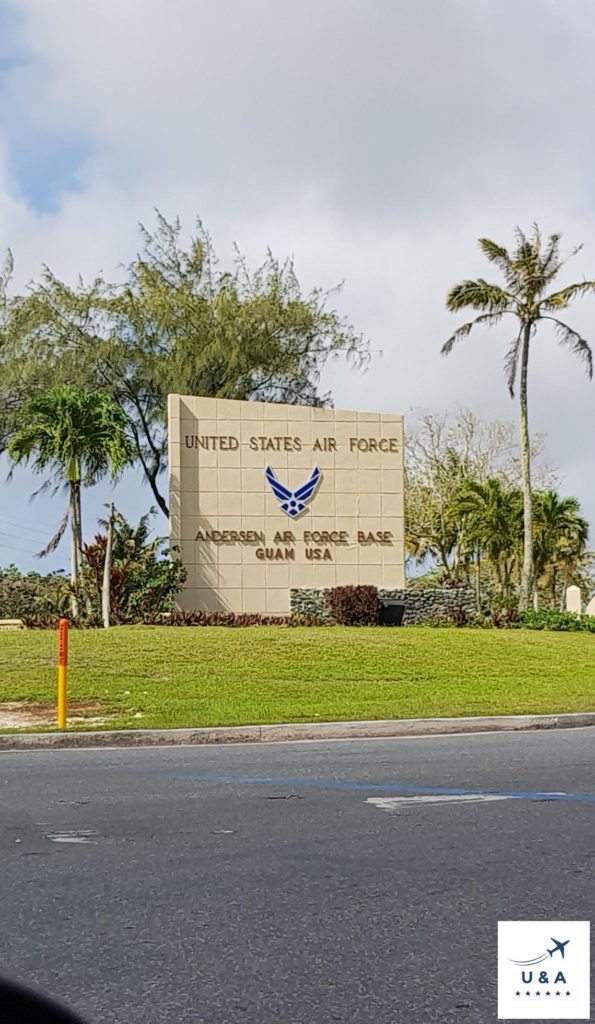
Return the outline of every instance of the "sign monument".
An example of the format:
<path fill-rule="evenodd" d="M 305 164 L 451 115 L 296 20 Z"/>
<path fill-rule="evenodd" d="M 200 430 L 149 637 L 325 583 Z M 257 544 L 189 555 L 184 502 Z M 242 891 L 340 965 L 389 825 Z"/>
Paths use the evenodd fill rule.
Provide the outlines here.
<path fill-rule="evenodd" d="M 171 544 L 176 546 L 189 575 L 177 602 L 182 609 L 287 615 L 291 588 L 326 588 L 349 584 L 372 584 L 389 590 L 404 587 L 403 472 L 403 420 L 401 416 L 279 404 L 169 395 L 169 448 Z"/>

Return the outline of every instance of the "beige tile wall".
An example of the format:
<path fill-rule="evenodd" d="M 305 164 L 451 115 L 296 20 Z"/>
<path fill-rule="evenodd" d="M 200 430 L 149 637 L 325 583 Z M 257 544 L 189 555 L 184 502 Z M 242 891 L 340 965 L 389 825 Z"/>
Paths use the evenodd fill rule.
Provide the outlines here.
<path fill-rule="evenodd" d="M 180 608 L 282 614 L 288 613 L 290 587 L 322 587 L 363 583 L 400 589 L 404 584 L 403 499 L 403 420 L 401 416 L 169 395 L 170 526 L 172 543 L 180 547 L 189 578 L 178 600 Z M 307 510 L 294 521 L 282 511 L 263 474 L 269 464 L 281 482 L 293 490 L 306 482 L 317 464 L 324 474 Z M 197 531 L 253 531 L 265 534 L 265 543 L 197 541 Z M 301 438 L 301 451 L 276 450 L 252 450 L 249 438 Z M 304 542 L 304 531 L 347 531 L 350 536 L 346 545 Z M 188 447 L 184 438 L 198 436 L 238 439 L 238 449 Z M 391 543 L 358 543 L 358 532 L 391 531 Z M 258 559 L 256 550 L 295 550 L 295 559 Z M 337 451 L 312 450 L 316 439 L 333 438 Z M 306 549 L 331 550 L 332 560 L 306 558 Z M 373 450 L 370 441 L 391 440 L 396 451 Z M 293 532 L 295 543 L 275 543 L 275 533 Z M 359 439 L 367 450 L 350 447 L 350 438 Z"/>

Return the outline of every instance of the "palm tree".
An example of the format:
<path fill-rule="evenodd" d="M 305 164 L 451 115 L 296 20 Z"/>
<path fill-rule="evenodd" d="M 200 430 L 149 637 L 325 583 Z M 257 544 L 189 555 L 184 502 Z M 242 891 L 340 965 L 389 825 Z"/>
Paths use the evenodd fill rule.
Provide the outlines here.
<path fill-rule="evenodd" d="M 558 318 L 558 311 L 568 308 L 574 298 L 595 291 L 595 281 L 585 281 L 567 286 L 558 291 L 545 292 L 567 260 L 560 256 L 560 235 L 553 234 L 544 246 L 536 224 L 529 238 L 517 227 L 515 248 L 512 252 L 486 237 L 478 240 L 484 254 L 503 274 L 504 286 L 481 279 L 463 281 L 452 288 L 447 297 L 447 308 L 453 312 L 468 308 L 482 311 L 475 319 L 460 326 L 442 347 L 442 354 L 450 353 L 456 342 L 468 336 L 476 325 L 495 326 L 508 314 L 516 320 L 516 333 L 505 357 L 505 367 L 510 395 L 514 398 L 514 388 L 520 364 L 520 440 L 523 486 L 523 508 L 524 542 L 519 607 L 522 612 L 528 608 L 534 577 L 533 550 L 533 520 L 527 392 L 529 349 L 538 325 L 543 321 L 552 322 L 558 339 L 584 362 L 588 376 L 592 377 L 593 365 L 591 347 L 581 335 Z M 580 245 L 571 255 L 579 251 Z"/>
<path fill-rule="evenodd" d="M 7 447 L 8 456 L 14 464 L 30 464 L 35 472 L 53 471 L 53 482 L 66 484 L 69 495 L 68 506 L 57 532 L 40 555 L 45 555 L 56 548 L 70 521 L 71 527 L 71 580 L 74 590 L 78 584 L 82 555 L 81 487 L 93 485 L 108 474 L 115 480 L 132 458 L 132 450 L 125 434 L 127 419 L 121 407 L 108 395 L 101 392 L 83 392 L 69 385 L 60 385 L 44 392 L 25 402 L 19 411 L 19 425 Z M 73 615 L 79 613 L 76 598 L 73 593 L 72 605 Z"/>
<path fill-rule="evenodd" d="M 579 565 L 585 553 L 589 532 L 589 524 L 581 515 L 580 502 L 574 497 L 561 498 L 553 489 L 534 494 L 534 518 L 535 522 L 534 539 L 535 575 L 536 583 L 545 573 L 549 575 L 552 605 L 556 604 L 556 587 L 560 568 L 567 575 Z M 538 590 L 535 586 L 535 604 L 538 604 Z"/>
<path fill-rule="evenodd" d="M 458 510 L 465 524 L 468 541 L 475 551 L 477 599 L 480 606 L 480 575 L 482 554 L 487 558 L 495 574 L 501 594 L 506 603 L 510 603 L 513 575 L 518 559 L 522 534 L 522 494 L 519 490 L 507 488 L 498 478 L 490 478 L 483 482 L 469 481 L 458 499 Z"/>
<path fill-rule="evenodd" d="M 114 509 L 113 524 L 113 560 L 128 560 L 137 561 L 157 555 L 168 538 L 161 536 L 149 539 L 152 531 L 151 522 L 152 517 L 156 515 L 156 507 L 152 506 L 147 513 L 141 516 L 138 524 L 134 526 L 128 522 L 123 514 Z M 109 520 L 100 518 L 97 523 L 103 530 L 108 531 Z"/>

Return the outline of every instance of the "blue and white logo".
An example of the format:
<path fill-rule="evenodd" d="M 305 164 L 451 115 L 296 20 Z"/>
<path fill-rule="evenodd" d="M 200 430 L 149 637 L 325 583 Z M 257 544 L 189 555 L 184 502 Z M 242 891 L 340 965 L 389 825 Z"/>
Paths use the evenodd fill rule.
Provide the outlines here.
<path fill-rule="evenodd" d="M 529 966 L 536 965 L 545 961 L 552 957 L 558 951 L 563 959 L 565 956 L 565 949 L 570 940 L 561 941 L 552 937 L 550 941 L 554 944 L 554 948 L 545 950 L 544 953 L 534 958 L 526 960 L 515 960 L 511 958 L 511 962 L 519 966 Z"/>
<path fill-rule="evenodd" d="M 322 474 L 319 467 L 315 467 L 308 481 L 293 491 L 280 483 L 271 467 L 266 467 L 265 476 L 274 494 L 279 501 L 281 510 L 294 520 L 307 509 L 307 504 L 312 498 L 321 478 Z"/>
<path fill-rule="evenodd" d="M 498 1018 L 508 1020 L 574 1019 L 589 1019 L 590 943 L 589 922 L 573 921 L 500 921 L 498 925 Z"/>

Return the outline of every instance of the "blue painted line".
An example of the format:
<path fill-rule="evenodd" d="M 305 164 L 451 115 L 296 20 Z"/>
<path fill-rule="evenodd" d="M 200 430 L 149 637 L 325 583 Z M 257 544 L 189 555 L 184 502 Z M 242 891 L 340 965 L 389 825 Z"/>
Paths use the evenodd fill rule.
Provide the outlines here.
<path fill-rule="evenodd" d="M 520 800 L 541 800 L 557 802 L 595 803 L 595 794 L 547 793 L 549 792 L 491 790 L 453 787 L 419 786 L 388 784 L 365 783 L 343 780 L 305 779 L 267 776 L 238 776 L 188 772 L 156 771 L 149 773 L 182 781 L 212 782 L 243 785 L 278 785 L 316 789 L 328 789 L 364 792 L 379 792 L 417 795 L 494 796 Z"/>

